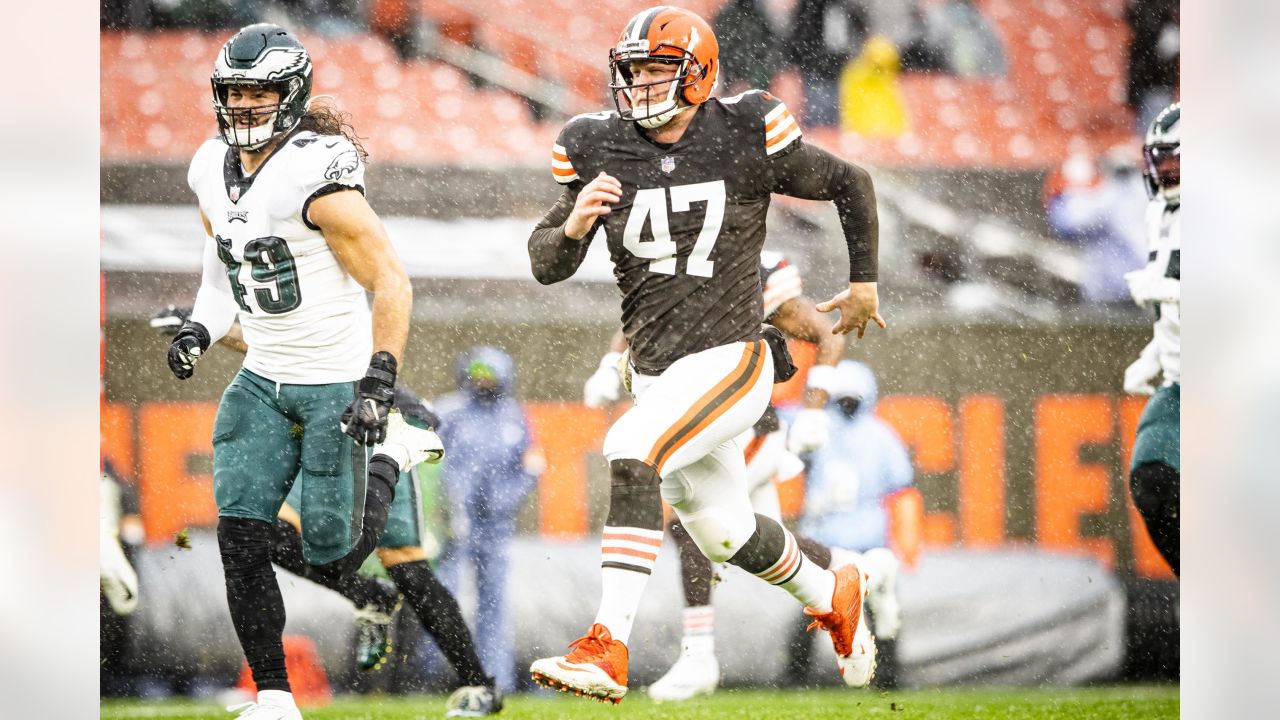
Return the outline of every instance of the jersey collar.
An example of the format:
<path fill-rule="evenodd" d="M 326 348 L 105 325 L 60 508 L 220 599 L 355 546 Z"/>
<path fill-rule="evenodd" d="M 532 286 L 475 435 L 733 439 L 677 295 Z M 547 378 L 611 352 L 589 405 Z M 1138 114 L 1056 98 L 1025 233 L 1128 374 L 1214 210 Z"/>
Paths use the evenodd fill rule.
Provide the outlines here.
<path fill-rule="evenodd" d="M 244 175 L 237 148 L 229 146 L 224 156 L 223 175 L 225 190 L 229 199 L 235 204 L 246 195 L 251 188 L 256 177 L 260 175 L 272 158 L 292 140 L 293 136 L 299 132 L 300 128 L 296 128 L 283 138 L 263 161 L 252 175 Z"/>

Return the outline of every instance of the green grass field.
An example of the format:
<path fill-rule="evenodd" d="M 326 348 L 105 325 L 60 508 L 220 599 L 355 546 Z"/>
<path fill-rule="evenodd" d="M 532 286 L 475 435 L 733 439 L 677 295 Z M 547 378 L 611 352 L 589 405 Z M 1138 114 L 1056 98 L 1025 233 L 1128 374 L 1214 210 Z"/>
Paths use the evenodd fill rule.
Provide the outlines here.
<path fill-rule="evenodd" d="M 637 692 L 616 707 L 568 696 L 523 695 L 510 698 L 501 717 L 510 720 L 608 719 L 615 720 L 743 718 L 765 720 L 827 720 L 872 717 L 906 719 L 950 720 L 974 718 L 985 720 L 1114 720 L 1177 718 L 1179 714 L 1178 686 L 1116 686 L 1096 688 L 1029 690 L 927 690 L 886 693 L 831 690 L 792 691 L 726 690 L 709 697 L 682 704 L 656 705 Z M 413 720 L 444 717 L 444 696 L 393 697 L 347 697 L 339 698 L 327 708 L 304 711 L 306 720 Z M 139 718 L 177 720 L 234 717 L 215 704 L 184 701 L 147 702 L 131 701 L 103 701 L 101 718 L 122 720 Z"/>

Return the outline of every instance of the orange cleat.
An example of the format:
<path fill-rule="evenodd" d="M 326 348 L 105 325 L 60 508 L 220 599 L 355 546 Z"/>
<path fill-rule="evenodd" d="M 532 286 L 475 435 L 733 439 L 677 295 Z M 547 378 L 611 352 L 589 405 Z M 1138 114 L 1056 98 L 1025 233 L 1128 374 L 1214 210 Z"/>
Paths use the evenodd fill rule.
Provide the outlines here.
<path fill-rule="evenodd" d="M 832 612 L 822 613 L 807 607 L 803 613 L 815 619 L 806 629 L 811 630 L 819 627 L 826 630 L 831 636 L 837 657 L 838 668 L 844 682 L 851 687 L 866 687 L 873 677 L 876 664 L 876 651 L 875 642 L 862 615 L 862 606 L 867 590 L 867 578 L 855 565 L 846 565 L 835 570 L 836 582 L 832 600 Z"/>
<path fill-rule="evenodd" d="M 605 702 L 620 703 L 627 690 L 628 651 L 625 644 L 613 639 L 608 629 L 600 624 L 593 624 L 586 635 L 568 645 L 572 650 L 568 655 L 539 659 L 532 664 L 530 670 L 533 678 L 538 684 L 563 692 L 568 692 Z"/>

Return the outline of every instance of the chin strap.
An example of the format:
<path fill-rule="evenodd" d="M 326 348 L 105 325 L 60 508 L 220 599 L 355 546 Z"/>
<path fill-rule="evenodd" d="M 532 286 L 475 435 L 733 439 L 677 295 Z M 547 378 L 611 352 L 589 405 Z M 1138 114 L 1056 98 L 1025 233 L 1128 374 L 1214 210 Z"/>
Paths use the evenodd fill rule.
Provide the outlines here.
<path fill-rule="evenodd" d="M 693 107 L 692 105 L 678 105 L 656 115 L 636 120 L 637 124 L 647 129 L 657 129 L 667 124 L 681 113 Z"/>

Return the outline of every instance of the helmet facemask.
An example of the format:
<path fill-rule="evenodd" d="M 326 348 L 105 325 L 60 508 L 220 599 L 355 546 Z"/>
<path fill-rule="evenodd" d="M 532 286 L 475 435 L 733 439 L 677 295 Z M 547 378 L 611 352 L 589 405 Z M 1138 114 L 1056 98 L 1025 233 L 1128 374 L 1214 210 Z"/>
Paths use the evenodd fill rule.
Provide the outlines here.
<path fill-rule="evenodd" d="M 298 77 L 281 82 L 239 81 L 212 81 L 215 108 L 220 134 L 227 144 L 238 149 L 252 151 L 260 149 L 274 138 L 289 132 L 299 123 L 309 104 L 309 99 L 304 102 L 300 101 L 303 83 Z M 270 88 L 278 93 L 278 101 L 264 105 L 232 107 L 227 103 L 231 87 L 252 88 Z M 254 120 L 246 126 L 242 121 L 246 118 Z"/>
<path fill-rule="evenodd" d="M 623 41 L 610 51 L 611 89 L 616 107 L 622 119 L 632 121 L 647 129 L 657 129 L 691 106 L 684 101 L 684 90 L 702 78 L 703 69 L 688 50 L 667 44 L 660 44 L 651 52 L 646 41 Z M 643 83 L 634 83 L 631 67 L 634 63 L 658 62 L 677 65 L 674 77 Z M 639 89 L 668 84 L 666 97 L 657 102 L 639 99 Z"/>

